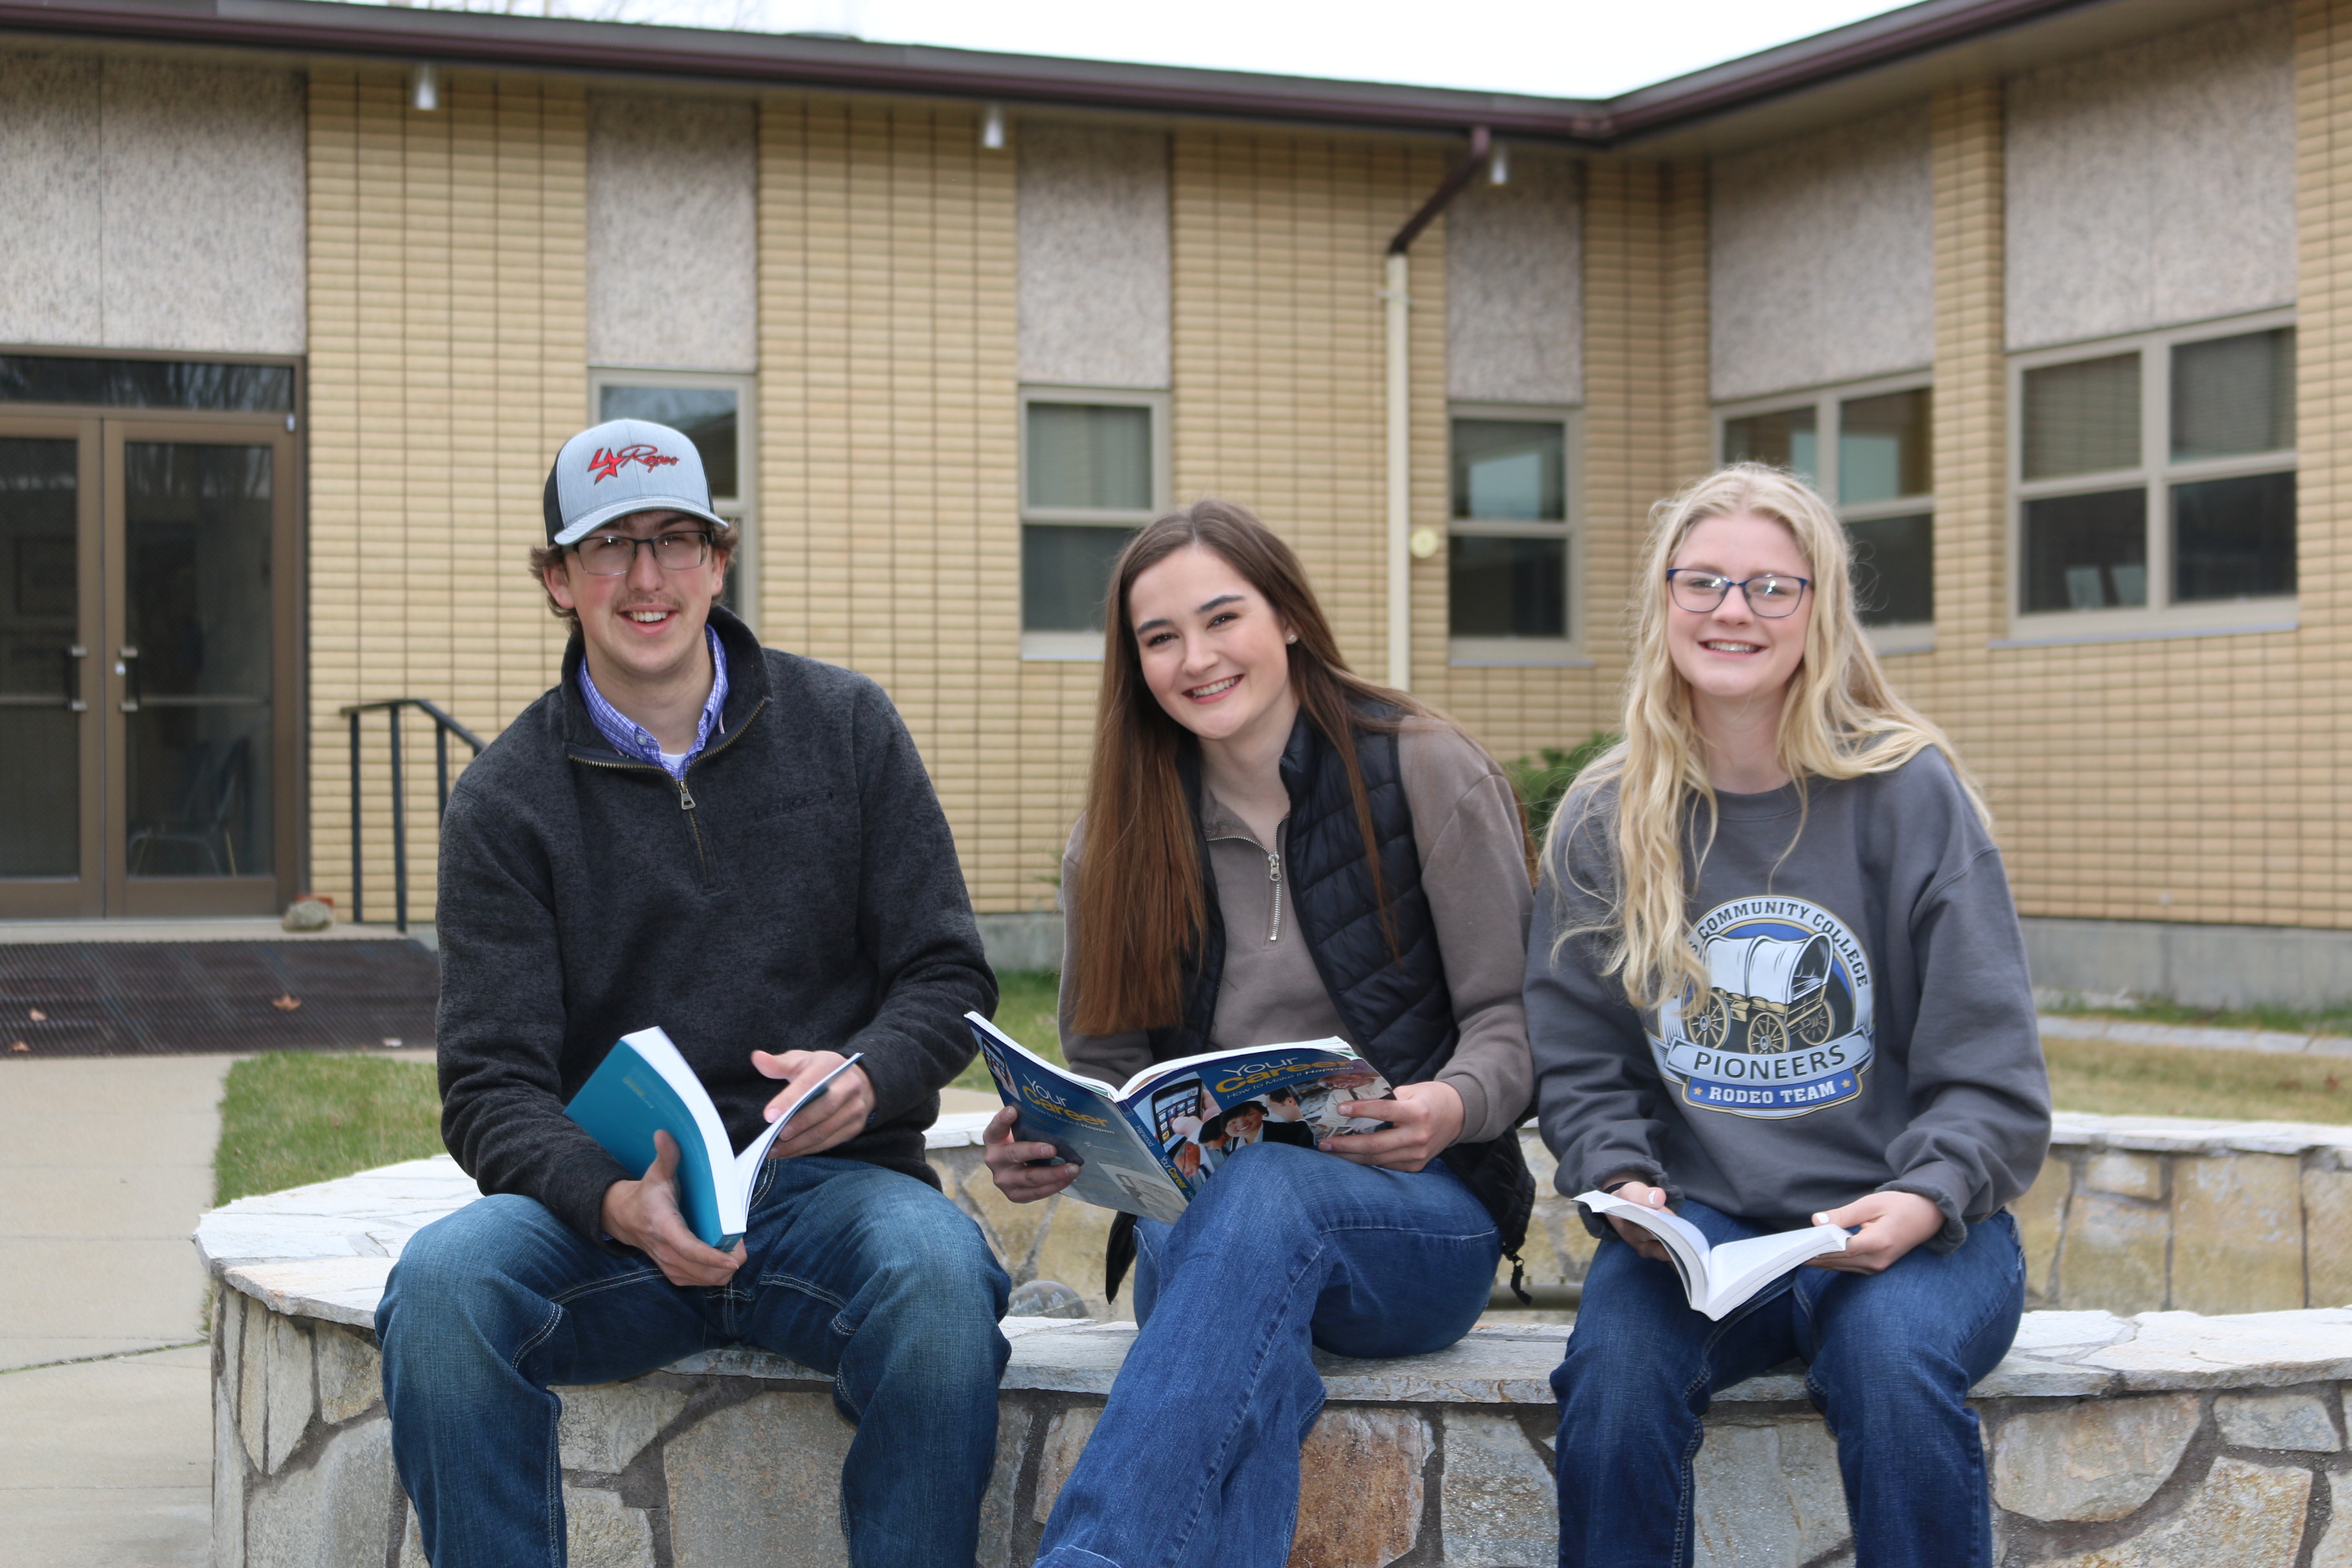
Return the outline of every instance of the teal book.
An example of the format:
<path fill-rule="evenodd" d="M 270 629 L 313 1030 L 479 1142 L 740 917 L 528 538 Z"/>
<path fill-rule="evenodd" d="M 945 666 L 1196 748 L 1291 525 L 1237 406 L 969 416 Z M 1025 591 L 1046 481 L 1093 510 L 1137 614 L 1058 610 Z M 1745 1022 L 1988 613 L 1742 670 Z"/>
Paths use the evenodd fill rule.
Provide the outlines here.
<path fill-rule="evenodd" d="M 565 1108 L 569 1117 L 583 1128 L 635 1178 L 642 1178 L 656 1159 L 656 1131 L 667 1131 L 680 1150 L 676 1176 L 677 1202 L 686 1225 L 701 1241 L 722 1251 L 731 1248 L 747 1228 L 749 1196 L 771 1146 L 803 1108 L 826 1091 L 835 1078 L 861 1058 L 855 1054 L 807 1089 L 743 1151 L 737 1152 L 708 1091 L 666 1033 L 657 1026 L 624 1036 Z"/>

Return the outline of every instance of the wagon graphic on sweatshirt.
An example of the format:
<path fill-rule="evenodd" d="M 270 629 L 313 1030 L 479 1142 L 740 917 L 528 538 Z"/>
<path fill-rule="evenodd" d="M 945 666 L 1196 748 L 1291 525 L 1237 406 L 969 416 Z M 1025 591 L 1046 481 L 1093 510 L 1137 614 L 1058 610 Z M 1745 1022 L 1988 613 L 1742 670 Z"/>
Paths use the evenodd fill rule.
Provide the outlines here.
<path fill-rule="evenodd" d="M 1849 928 L 1832 912 L 1804 900 L 1761 896 L 1728 901 L 1708 911 L 1693 928 L 1709 984 L 1659 1007 L 1650 1042 L 1659 1070 L 1691 1107 L 1736 1115 L 1778 1119 L 1802 1115 L 1859 1097 L 1874 1054 L 1871 970 L 1867 954 Z"/>

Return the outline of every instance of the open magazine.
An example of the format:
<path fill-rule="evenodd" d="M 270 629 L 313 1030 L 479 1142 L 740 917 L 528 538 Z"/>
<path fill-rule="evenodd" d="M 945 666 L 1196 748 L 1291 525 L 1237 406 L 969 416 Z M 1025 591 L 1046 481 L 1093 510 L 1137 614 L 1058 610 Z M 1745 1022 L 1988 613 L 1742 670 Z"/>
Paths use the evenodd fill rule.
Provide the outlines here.
<path fill-rule="evenodd" d="M 1648 1208 L 1598 1191 L 1586 1191 L 1574 1200 L 1601 1216 L 1622 1217 L 1656 1235 L 1681 1277 L 1691 1307 L 1717 1321 L 1758 1294 L 1766 1285 L 1816 1256 L 1846 1249 L 1847 1233 L 1835 1226 L 1820 1226 L 1711 1246 L 1699 1229 L 1669 1210 Z"/>
<path fill-rule="evenodd" d="M 1090 1204 L 1173 1223 L 1223 1159 L 1252 1142 L 1287 1142 L 1312 1148 L 1323 1136 L 1377 1131 L 1387 1123 L 1339 1112 L 1340 1103 L 1390 1098 L 1387 1080 L 1338 1037 L 1210 1053 L 1157 1064 L 1118 1088 L 1068 1071 L 1027 1050 L 975 1012 L 964 1015 L 1003 1100 L 1019 1110 L 1015 1141 L 1053 1144 L 1054 1163 L 1081 1167 L 1069 1191 Z"/>

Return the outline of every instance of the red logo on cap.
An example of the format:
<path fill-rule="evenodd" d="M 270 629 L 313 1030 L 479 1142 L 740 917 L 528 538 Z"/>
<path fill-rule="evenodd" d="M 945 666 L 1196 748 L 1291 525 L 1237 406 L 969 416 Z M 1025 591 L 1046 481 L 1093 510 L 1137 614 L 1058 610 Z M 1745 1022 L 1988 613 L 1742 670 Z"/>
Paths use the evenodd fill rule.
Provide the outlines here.
<path fill-rule="evenodd" d="M 630 462 L 639 463 L 649 471 L 662 466 L 674 466 L 679 461 L 678 458 L 662 454 L 657 447 L 649 443 L 640 443 L 615 449 L 599 447 L 587 465 L 589 472 L 595 475 L 595 483 L 614 476 Z"/>

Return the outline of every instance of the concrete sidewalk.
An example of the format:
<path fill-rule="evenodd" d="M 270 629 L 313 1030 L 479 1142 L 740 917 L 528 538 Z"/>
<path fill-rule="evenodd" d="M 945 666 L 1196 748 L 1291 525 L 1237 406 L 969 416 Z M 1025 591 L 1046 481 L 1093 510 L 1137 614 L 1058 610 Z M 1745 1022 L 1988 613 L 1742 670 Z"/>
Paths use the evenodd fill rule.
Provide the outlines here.
<path fill-rule="evenodd" d="M 170 1568 L 209 1562 L 211 1415 L 204 1318 L 207 1284 L 188 1237 L 210 1199 L 221 1083 L 233 1059 L 227 1056 L 0 1061 L 0 1568 Z"/>

